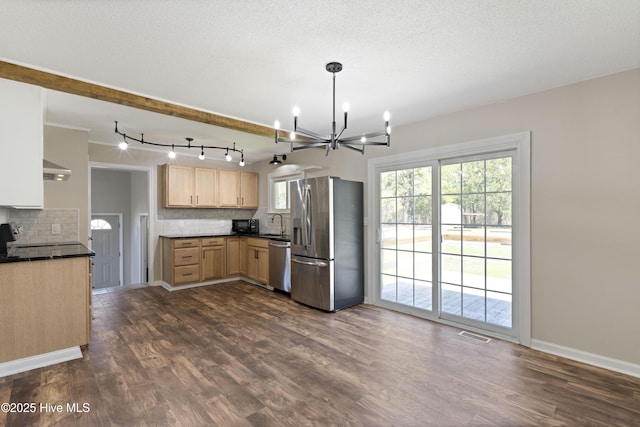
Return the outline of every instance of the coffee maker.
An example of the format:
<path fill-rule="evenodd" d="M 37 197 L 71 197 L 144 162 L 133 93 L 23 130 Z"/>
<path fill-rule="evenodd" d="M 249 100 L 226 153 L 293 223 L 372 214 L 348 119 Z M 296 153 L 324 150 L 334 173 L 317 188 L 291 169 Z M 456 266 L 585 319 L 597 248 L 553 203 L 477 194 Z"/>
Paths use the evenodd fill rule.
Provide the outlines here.
<path fill-rule="evenodd" d="M 0 257 L 7 257 L 8 253 L 7 247 L 7 243 L 15 241 L 15 239 L 11 225 L 7 223 L 3 223 L 5 224 L 0 224 Z"/>

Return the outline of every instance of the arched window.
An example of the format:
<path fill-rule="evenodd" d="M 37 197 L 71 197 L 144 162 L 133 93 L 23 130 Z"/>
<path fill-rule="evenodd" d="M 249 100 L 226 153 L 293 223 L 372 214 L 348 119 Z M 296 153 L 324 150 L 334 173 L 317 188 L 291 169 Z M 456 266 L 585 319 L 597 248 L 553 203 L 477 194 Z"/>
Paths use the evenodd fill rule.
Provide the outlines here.
<path fill-rule="evenodd" d="M 91 229 L 92 230 L 111 230 L 112 228 L 110 224 L 110 223 L 103 219 L 92 219 L 90 223 Z"/>

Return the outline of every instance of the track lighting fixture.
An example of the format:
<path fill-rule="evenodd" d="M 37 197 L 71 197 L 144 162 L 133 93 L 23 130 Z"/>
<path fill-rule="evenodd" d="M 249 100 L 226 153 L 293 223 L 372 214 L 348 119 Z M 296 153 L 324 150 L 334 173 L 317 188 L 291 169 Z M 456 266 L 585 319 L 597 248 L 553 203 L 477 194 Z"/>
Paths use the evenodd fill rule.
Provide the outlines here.
<path fill-rule="evenodd" d="M 184 139 L 188 142 L 185 144 L 169 144 L 157 143 L 145 140 L 144 139 L 144 134 L 141 134 L 141 138 L 139 139 L 132 137 L 118 130 L 118 122 L 115 120 L 115 133 L 123 137 L 123 141 L 118 144 L 119 148 L 122 150 L 126 150 L 128 146 L 128 141 L 135 141 L 144 145 L 145 144 L 162 147 L 170 147 L 171 149 L 168 154 L 170 159 L 175 159 L 177 155 L 175 148 L 185 148 L 189 149 L 194 148 L 200 148 L 200 153 L 197 157 L 201 160 L 205 160 L 205 149 L 212 149 L 225 150 L 225 159 L 230 162 L 232 159 L 230 152 L 235 152 L 240 153 L 241 157 L 239 164 L 241 167 L 245 166 L 244 154 L 242 149 L 237 149 L 234 141 L 233 147 L 226 147 L 199 145 L 191 145 L 194 139 L 188 137 Z"/>

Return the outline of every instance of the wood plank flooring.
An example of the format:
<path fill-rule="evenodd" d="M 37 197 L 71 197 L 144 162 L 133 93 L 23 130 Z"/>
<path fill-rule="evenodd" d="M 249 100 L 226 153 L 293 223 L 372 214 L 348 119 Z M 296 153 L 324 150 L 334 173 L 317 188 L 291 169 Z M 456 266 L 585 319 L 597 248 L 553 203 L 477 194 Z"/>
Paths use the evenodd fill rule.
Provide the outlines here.
<path fill-rule="evenodd" d="M 627 426 L 640 425 L 640 379 L 581 364 L 497 340 L 486 343 L 458 336 L 460 330 L 365 304 L 331 314 L 297 304 L 285 296 L 246 283 L 236 282 L 169 293 L 158 286 L 104 293 L 93 297 L 93 336 L 81 359 L 0 379 L 0 402 L 27 402 L 59 404 L 87 403 L 90 411 L 85 413 L 40 411 L 24 414 L 0 412 L 0 425 L 129 426 L 181 425 L 186 426 L 305 426 L 309 425 L 362 426 Z"/>

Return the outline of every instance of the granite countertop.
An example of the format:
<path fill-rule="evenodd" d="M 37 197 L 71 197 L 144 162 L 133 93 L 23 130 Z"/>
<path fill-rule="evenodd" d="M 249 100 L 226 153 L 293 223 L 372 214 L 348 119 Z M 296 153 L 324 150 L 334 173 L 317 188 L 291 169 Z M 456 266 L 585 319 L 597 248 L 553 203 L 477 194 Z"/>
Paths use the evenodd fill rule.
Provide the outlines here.
<path fill-rule="evenodd" d="M 212 234 L 200 233 L 198 234 L 178 234 L 160 235 L 161 238 L 174 239 L 198 238 L 221 237 L 242 237 L 263 238 L 273 240 L 289 242 L 291 238 L 287 235 L 283 236 L 279 234 L 237 234 L 233 233 L 221 234 Z"/>
<path fill-rule="evenodd" d="M 8 249 L 8 253 L 6 257 L 0 257 L 0 263 L 30 261 L 79 257 L 90 257 L 96 254 L 84 245 L 78 242 L 61 242 L 50 244 L 43 243 L 41 244 L 17 245 L 12 246 Z"/>

